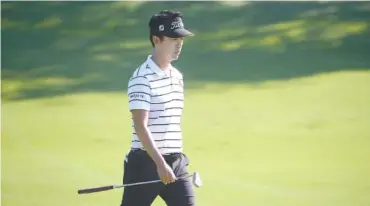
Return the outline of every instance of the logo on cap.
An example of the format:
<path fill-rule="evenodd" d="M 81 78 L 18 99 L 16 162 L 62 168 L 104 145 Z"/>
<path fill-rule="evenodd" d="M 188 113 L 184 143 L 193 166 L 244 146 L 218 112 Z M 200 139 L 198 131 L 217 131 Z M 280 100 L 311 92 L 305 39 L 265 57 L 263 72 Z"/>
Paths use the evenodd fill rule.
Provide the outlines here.
<path fill-rule="evenodd" d="M 164 25 L 160 25 L 159 27 L 159 31 L 164 31 Z"/>
<path fill-rule="evenodd" d="M 174 30 L 175 29 L 184 27 L 184 25 L 181 19 L 180 18 L 176 18 L 174 22 L 171 23 L 171 30 Z"/>

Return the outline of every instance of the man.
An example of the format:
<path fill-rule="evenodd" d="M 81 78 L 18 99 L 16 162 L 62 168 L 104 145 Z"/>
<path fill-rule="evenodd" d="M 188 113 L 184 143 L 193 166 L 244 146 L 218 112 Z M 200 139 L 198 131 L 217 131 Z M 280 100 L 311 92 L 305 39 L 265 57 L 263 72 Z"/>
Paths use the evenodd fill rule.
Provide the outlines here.
<path fill-rule="evenodd" d="M 163 182 L 128 187 L 124 189 L 121 206 L 150 206 L 157 196 L 161 197 L 168 206 L 195 206 L 193 186 L 190 179 L 182 178 L 188 174 L 187 167 L 190 162 L 183 152 L 182 143 L 182 135 L 180 123 L 184 99 L 182 74 L 172 66 L 171 62 L 178 59 L 182 48 L 184 37 L 195 35 L 184 28 L 182 13 L 165 10 L 152 16 L 149 23 L 150 33 L 150 38 L 153 48 L 152 55 L 148 56 L 147 60 L 135 70 L 128 84 L 129 107 L 132 115 L 133 129 L 133 136 L 130 151 L 127 155 L 124 164 L 124 184 L 161 179 Z"/>

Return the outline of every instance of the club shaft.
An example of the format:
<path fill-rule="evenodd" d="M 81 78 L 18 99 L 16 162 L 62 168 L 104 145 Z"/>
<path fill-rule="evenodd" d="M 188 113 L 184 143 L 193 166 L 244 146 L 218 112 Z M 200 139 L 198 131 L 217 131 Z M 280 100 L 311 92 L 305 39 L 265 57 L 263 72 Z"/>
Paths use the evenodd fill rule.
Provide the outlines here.
<path fill-rule="evenodd" d="M 114 185 L 113 188 L 118 188 L 132 186 L 138 185 L 149 184 L 154 183 L 161 182 L 161 180 L 151 180 L 153 181 L 148 181 L 142 182 L 132 183 L 120 185 Z M 175 180 L 181 179 L 188 178 L 192 176 L 193 176 L 193 174 L 189 174 L 191 175 L 188 175 L 184 177 L 175 178 L 177 179 Z"/>
<path fill-rule="evenodd" d="M 151 180 L 153 181 L 149 181 L 133 183 L 118 185 L 113 185 L 100 187 L 84 189 L 78 190 L 78 193 L 81 194 L 85 194 L 97 192 L 105 191 L 113 189 L 125 187 L 138 185 L 149 184 L 153 183 L 162 182 L 161 180 Z M 188 175 L 183 177 L 180 177 L 176 178 L 176 180 L 188 178 L 193 176 L 193 174 Z"/>
<path fill-rule="evenodd" d="M 154 181 L 150 181 L 142 182 L 132 183 L 120 185 L 114 185 L 113 188 L 118 188 L 132 186 L 146 184 L 154 183 L 159 182 L 161 182 L 161 180 L 152 180 Z"/>

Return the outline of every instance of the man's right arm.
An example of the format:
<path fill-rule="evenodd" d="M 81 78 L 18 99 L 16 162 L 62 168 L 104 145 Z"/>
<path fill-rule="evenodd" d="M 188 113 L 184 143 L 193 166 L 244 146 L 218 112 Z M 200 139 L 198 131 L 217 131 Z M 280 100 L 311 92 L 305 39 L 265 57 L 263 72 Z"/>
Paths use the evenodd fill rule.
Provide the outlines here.
<path fill-rule="evenodd" d="M 165 164 L 165 160 L 164 159 L 158 150 L 155 145 L 155 143 L 147 126 L 148 125 L 149 113 L 147 110 L 141 109 L 135 109 L 131 110 L 135 130 L 138 137 L 143 146 L 149 155 L 153 160 L 157 166 L 161 166 Z"/>
<path fill-rule="evenodd" d="M 151 90 L 149 82 L 145 77 L 139 77 L 132 79 L 129 83 L 128 88 L 129 108 L 131 112 L 134 125 L 135 132 L 144 148 L 148 154 L 155 163 L 160 177 L 164 183 L 169 183 L 174 181 L 175 177 L 171 168 L 170 169 L 163 157 L 157 148 L 149 130 L 148 125 L 150 107 L 151 99 Z"/>

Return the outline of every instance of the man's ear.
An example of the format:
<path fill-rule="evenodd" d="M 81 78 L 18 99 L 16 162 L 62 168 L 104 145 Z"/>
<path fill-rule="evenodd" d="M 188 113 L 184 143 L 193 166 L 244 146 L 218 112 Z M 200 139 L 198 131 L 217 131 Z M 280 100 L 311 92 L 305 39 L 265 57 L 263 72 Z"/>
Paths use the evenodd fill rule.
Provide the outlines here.
<path fill-rule="evenodd" d="M 152 38 L 154 44 L 158 44 L 162 42 L 164 39 L 164 37 L 157 36 L 153 35 Z"/>
<path fill-rule="evenodd" d="M 160 43 L 160 38 L 157 36 L 153 35 L 152 38 L 153 42 L 155 45 Z"/>

